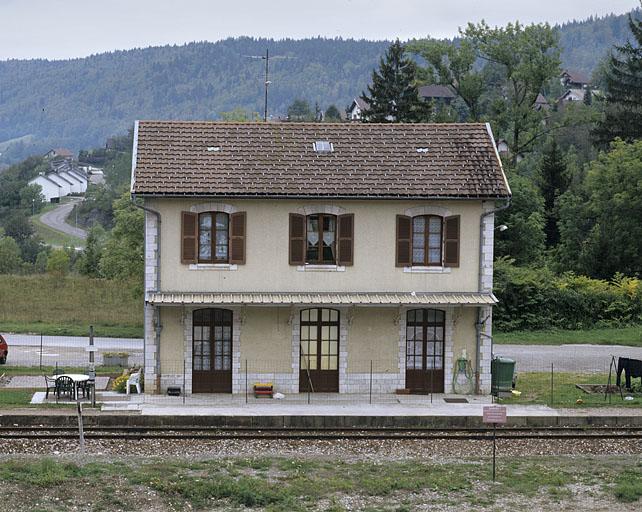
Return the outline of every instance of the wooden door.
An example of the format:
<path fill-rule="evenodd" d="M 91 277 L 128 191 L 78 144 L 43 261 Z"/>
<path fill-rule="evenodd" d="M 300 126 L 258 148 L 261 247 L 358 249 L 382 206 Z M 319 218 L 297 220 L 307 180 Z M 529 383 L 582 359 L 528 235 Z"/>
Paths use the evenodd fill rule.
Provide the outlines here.
<path fill-rule="evenodd" d="M 201 309 L 193 312 L 193 343 L 192 392 L 197 393 L 231 393 L 232 389 L 232 311 L 221 309 Z"/>
<path fill-rule="evenodd" d="M 313 391 L 318 392 L 339 392 L 339 330 L 340 322 L 339 311 L 325 308 L 314 308 L 301 311 L 300 358 L 300 369 L 299 388 L 301 392 Z"/>
<path fill-rule="evenodd" d="M 444 393 L 444 351 L 445 329 L 445 314 L 442 310 L 428 309 L 409 310 L 407 314 L 406 353 L 406 388 L 415 393 L 425 393 L 429 392 Z"/>

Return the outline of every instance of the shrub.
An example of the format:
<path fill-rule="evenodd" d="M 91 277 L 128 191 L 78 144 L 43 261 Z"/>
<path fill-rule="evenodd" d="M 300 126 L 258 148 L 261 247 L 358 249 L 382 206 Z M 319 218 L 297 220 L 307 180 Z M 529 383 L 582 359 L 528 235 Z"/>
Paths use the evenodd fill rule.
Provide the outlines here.
<path fill-rule="evenodd" d="M 125 393 L 126 391 L 126 385 L 128 378 L 129 380 L 129 375 L 127 374 L 123 374 L 115 379 L 112 385 L 112 390 L 121 393 Z"/>
<path fill-rule="evenodd" d="M 616 275 L 611 282 L 569 273 L 557 276 L 546 268 L 520 267 L 514 266 L 514 260 L 499 258 L 495 266 L 495 294 L 500 301 L 494 312 L 494 323 L 498 331 L 552 329 L 579 329 L 597 327 L 618 327 L 635 324 L 642 322 L 642 287 L 639 279 Z"/>

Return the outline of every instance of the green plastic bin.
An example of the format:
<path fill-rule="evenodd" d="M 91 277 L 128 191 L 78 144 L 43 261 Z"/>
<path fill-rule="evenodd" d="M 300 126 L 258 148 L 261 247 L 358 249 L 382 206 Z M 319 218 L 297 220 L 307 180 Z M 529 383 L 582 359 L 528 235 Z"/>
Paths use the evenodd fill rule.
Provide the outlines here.
<path fill-rule="evenodd" d="M 491 360 L 491 393 L 496 396 L 502 393 L 511 393 L 513 380 L 515 369 L 515 361 L 509 358 L 498 356 Z"/>

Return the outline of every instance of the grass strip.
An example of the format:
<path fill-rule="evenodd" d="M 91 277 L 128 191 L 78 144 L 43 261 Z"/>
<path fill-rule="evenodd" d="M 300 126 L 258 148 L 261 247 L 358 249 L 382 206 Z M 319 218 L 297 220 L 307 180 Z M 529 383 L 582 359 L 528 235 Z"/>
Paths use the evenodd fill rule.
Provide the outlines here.
<path fill-rule="evenodd" d="M 642 325 L 621 328 L 611 328 L 576 330 L 521 331 L 516 331 L 504 333 L 500 332 L 493 333 L 493 342 L 500 344 L 549 345 L 572 344 L 624 345 L 642 347 Z"/>

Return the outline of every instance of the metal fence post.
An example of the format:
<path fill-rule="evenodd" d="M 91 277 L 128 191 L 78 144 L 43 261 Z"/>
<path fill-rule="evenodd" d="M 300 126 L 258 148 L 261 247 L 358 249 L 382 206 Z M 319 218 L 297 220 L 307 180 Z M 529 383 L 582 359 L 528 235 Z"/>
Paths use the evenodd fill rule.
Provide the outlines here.
<path fill-rule="evenodd" d="M 371 359 L 370 364 L 370 373 L 369 392 L 369 403 L 372 404 L 372 394 L 373 374 L 373 362 Z"/>
<path fill-rule="evenodd" d="M 247 405 L 248 401 L 248 362 L 246 358 L 245 360 L 245 402 Z"/>
<path fill-rule="evenodd" d="M 39 366 L 40 370 L 42 370 L 42 366 L 43 342 L 43 334 L 41 331 L 40 336 L 40 343 L 39 362 Z"/>
<path fill-rule="evenodd" d="M 554 363 L 551 363 L 551 393 L 550 406 L 553 407 L 554 401 Z"/>
<path fill-rule="evenodd" d="M 183 404 L 185 404 L 186 398 L 186 361 L 184 357 L 183 360 L 183 391 L 182 396 L 183 394 L 183 401 L 182 399 Z"/>

